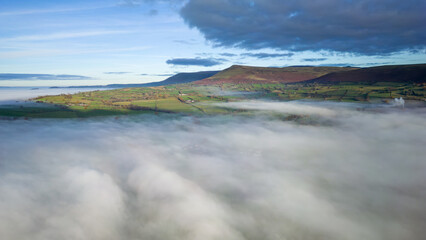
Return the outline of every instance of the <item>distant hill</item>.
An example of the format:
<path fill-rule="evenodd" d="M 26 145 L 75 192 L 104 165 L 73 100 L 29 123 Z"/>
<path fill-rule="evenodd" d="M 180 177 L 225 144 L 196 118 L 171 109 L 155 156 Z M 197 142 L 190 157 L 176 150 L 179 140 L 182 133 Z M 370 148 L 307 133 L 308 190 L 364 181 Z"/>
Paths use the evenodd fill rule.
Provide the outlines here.
<path fill-rule="evenodd" d="M 234 65 L 229 68 L 222 71 L 208 78 L 193 83 L 204 85 L 228 83 L 232 83 L 236 84 L 241 83 L 292 83 L 304 81 L 322 76 L 334 72 L 343 72 L 353 70 L 358 68 L 344 67 L 323 67 L 301 66 L 285 67 L 281 68 L 271 67 L 256 67 L 248 66 Z"/>
<path fill-rule="evenodd" d="M 118 88 L 141 87 L 147 87 L 162 86 L 166 85 L 186 83 L 201 80 L 212 76 L 220 72 L 221 71 L 199 71 L 201 72 L 179 73 L 168 78 L 162 81 L 156 82 L 137 84 L 111 84 L 107 85 L 85 86 L 72 86 L 69 88 L 99 88 L 103 87 L 110 88 Z M 56 87 L 51 87 L 54 88 L 58 88 Z"/>
<path fill-rule="evenodd" d="M 177 74 L 172 76 L 162 81 L 142 84 L 111 84 L 106 86 L 109 87 L 118 88 L 125 87 L 148 87 L 161 86 L 175 84 L 187 83 L 196 81 L 204 79 L 212 76 L 220 72 L 218 71 L 202 71 L 200 72 L 179 73 Z"/>
<path fill-rule="evenodd" d="M 365 83 L 384 82 L 396 82 L 419 83 L 426 83 L 426 64 L 416 64 L 414 65 L 399 65 L 383 66 L 364 68 L 357 69 L 349 71 L 337 72 L 330 73 L 326 75 L 313 79 L 306 81 L 307 82 L 325 83 L 348 82 L 361 82 Z"/>
<path fill-rule="evenodd" d="M 155 86 L 160 86 L 174 84 L 178 84 L 192 82 L 200 80 L 211 77 L 220 72 L 221 71 L 201 71 L 201 72 L 181 73 L 179 73 L 166 79 L 166 80 L 160 82 L 150 83 L 153 84 L 158 84 Z"/>
<path fill-rule="evenodd" d="M 416 64 L 412 65 L 404 65 L 382 66 L 365 68 L 343 67 L 325 67 L 303 66 L 296 66 L 277 68 L 279 67 L 258 67 L 235 65 L 222 71 L 207 71 L 188 73 L 179 73 L 164 80 L 159 82 L 155 82 L 139 84 L 116 84 L 92 86 L 76 86 L 73 88 L 118 88 L 141 87 L 150 87 L 186 83 L 192 82 L 199 85 L 210 85 L 228 83 L 236 84 L 249 83 L 295 83 L 299 82 L 314 83 L 312 82 L 321 83 L 356 82 L 369 83 L 384 82 L 426 83 L 426 64 Z"/>

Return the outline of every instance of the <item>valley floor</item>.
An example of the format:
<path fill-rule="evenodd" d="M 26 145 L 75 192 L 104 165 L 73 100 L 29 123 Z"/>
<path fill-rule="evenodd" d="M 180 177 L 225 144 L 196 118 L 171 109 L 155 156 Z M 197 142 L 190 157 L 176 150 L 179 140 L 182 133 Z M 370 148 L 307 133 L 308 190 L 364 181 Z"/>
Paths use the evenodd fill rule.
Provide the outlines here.
<path fill-rule="evenodd" d="M 4 106 L 0 107 L 0 116 L 13 117 L 48 118 L 72 118 L 115 115 L 147 113 L 170 113 L 193 114 L 219 114 L 236 113 L 241 111 L 221 106 L 213 103 L 248 100 L 253 99 L 266 99 L 278 101 L 287 101 L 304 99 L 351 102 L 389 102 L 401 97 L 406 100 L 426 101 L 426 88 L 424 84 L 399 83 L 381 82 L 383 83 L 367 84 L 344 83 L 332 84 L 231 84 L 212 85 L 184 84 L 155 87 L 128 88 L 100 91 L 82 92 L 74 94 L 65 94 L 50 96 L 41 96 L 30 100 L 39 104 Z"/>

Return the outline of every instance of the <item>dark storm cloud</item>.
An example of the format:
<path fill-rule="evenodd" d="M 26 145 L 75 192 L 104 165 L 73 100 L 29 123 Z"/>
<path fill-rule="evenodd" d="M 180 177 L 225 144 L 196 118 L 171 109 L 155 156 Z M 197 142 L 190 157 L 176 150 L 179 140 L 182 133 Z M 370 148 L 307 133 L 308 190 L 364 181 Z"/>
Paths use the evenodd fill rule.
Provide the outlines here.
<path fill-rule="evenodd" d="M 327 58 L 307 58 L 303 59 L 303 61 L 308 62 L 312 62 L 323 61 L 327 60 Z"/>
<path fill-rule="evenodd" d="M 176 58 L 174 59 L 170 59 L 165 62 L 168 64 L 174 65 L 197 66 L 204 66 L 206 67 L 220 65 L 225 60 L 223 59 L 218 59 L 210 58 L 212 59 L 202 58 Z"/>
<path fill-rule="evenodd" d="M 278 0 L 219 0 L 215 1 L 191 0 L 181 9 L 181 15 L 189 26 L 199 29 L 206 39 L 211 41 L 219 46 L 235 46 L 248 49 L 272 48 L 276 49 L 297 51 L 310 50 L 314 51 L 325 50 L 354 53 L 368 55 L 378 55 L 387 54 L 404 50 L 423 50 L 426 46 L 426 13 L 426 2 L 422 0 L 409 0 L 405 1 L 393 0 L 361 0 L 357 1 L 343 0 L 324 0 L 320 1 L 300 0 L 290 0 L 286 1 Z"/>
<path fill-rule="evenodd" d="M 91 79 L 90 77 L 78 75 L 68 75 L 64 74 L 60 75 L 46 74 L 26 74 L 6 73 L 0 73 L 0 81 L 3 80 L 87 80 Z"/>
<path fill-rule="evenodd" d="M 294 55 L 293 53 L 244 53 L 239 56 L 248 57 L 252 57 L 260 59 L 271 58 L 286 57 L 290 57 Z"/>

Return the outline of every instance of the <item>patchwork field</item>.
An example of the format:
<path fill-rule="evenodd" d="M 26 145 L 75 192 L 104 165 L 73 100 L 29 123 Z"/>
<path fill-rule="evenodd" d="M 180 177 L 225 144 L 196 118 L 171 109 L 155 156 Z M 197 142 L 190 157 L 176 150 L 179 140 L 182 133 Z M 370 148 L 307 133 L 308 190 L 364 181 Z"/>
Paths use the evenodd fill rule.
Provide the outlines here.
<path fill-rule="evenodd" d="M 403 98 L 407 100 L 425 101 L 426 91 L 426 84 L 382 82 L 367 84 L 345 82 L 336 84 L 299 83 L 289 84 L 276 83 L 254 84 L 235 84 L 201 85 L 195 83 L 173 85 L 158 87 L 129 88 L 101 91 L 84 92 L 73 94 L 66 94 L 51 96 L 41 96 L 31 100 L 39 104 L 27 106 L 16 105 L 0 108 L 0 116 L 15 117 L 48 118 L 71 118 L 101 116 L 129 114 L 152 113 L 208 114 L 221 114 L 236 113 L 237 110 L 225 108 L 211 103 L 215 103 L 253 99 L 268 99 L 278 101 L 287 101 L 304 99 L 353 102 L 391 102 L 395 98 Z"/>

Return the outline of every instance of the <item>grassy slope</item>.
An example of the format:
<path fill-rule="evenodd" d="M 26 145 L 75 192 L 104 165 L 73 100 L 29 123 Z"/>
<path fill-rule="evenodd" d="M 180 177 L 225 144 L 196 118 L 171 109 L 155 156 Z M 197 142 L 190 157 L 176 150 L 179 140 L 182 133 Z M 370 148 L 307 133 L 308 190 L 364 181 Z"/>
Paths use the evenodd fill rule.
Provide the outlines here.
<path fill-rule="evenodd" d="M 363 81 L 357 82 L 345 81 L 320 83 L 310 82 L 285 83 L 273 80 L 274 72 L 282 76 L 283 69 L 276 68 L 258 68 L 235 66 L 207 79 L 209 81 L 171 85 L 159 87 L 141 87 L 79 93 L 71 95 L 43 96 L 32 100 L 44 103 L 50 103 L 49 107 L 23 107 L 17 106 L 6 108 L 0 108 L 0 116 L 27 117 L 85 117 L 111 115 L 146 113 L 155 113 L 216 114 L 235 112 L 234 110 L 219 107 L 205 103 L 220 102 L 258 98 L 278 100 L 315 99 L 338 101 L 364 101 L 387 100 L 399 97 L 409 100 L 426 101 L 426 84 L 413 82 L 399 82 L 385 78 L 389 82 L 381 82 Z M 318 76 L 324 76 L 327 72 L 336 71 L 336 68 L 293 67 L 285 69 L 285 75 L 289 76 L 289 72 L 299 74 L 308 74 Z M 363 70 L 361 69 L 351 71 L 351 68 L 339 68 L 341 74 Z M 251 77 L 251 80 L 239 80 L 234 76 L 242 76 Z M 390 68 L 385 67 L 381 76 L 386 73 Z M 250 94 L 231 94 L 241 92 Z M 380 67 L 373 70 L 380 72 Z M 269 77 L 266 81 L 263 77 Z"/>
<path fill-rule="evenodd" d="M 261 84 L 223 84 L 219 87 L 211 86 L 202 86 L 195 84 L 182 84 L 163 87 L 141 88 L 131 88 L 102 91 L 87 92 L 70 95 L 44 96 L 34 99 L 40 102 L 54 104 L 47 107 L 28 107 L 0 108 L 0 116 L 21 117 L 69 118 L 146 113 L 162 113 L 203 114 L 223 114 L 237 112 L 235 110 L 219 107 L 208 103 L 260 98 L 265 99 L 282 100 L 312 99 L 338 101 L 357 101 L 361 102 L 365 101 L 388 100 L 393 98 L 402 97 L 407 100 L 426 101 L 426 85 L 416 84 L 382 82 L 373 84 L 355 84 L 351 83 L 327 84 L 279 84 L 275 83 Z M 247 94 L 233 95 L 232 93 L 253 93 Z"/>
<path fill-rule="evenodd" d="M 253 92 L 259 92 L 261 98 L 270 98 L 278 100 L 287 100 L 310 99 L 340 101 L 345 101 L 347 102 L 356 101 L 365 102 L 379 100 L 387 101 L 394 98 L 402 97 L 407 100 L 411 100 L 426 101 L 426 85 L 422 84 L 415 84 L 384 82 L 380 82 L 372 84 L 354 83 L 344 83 L 328 84 L 304 84 L 300 83 L 290 84 L 225 84 L 221 87 L 225 90 Z"/>
<path fill-rule="evenodd" d="M 291 83 L 303 81 L 319 77 L 332 72 L 346 71 L 355 69 L 356 68 L 338 67 L 287 67 L 281 68 L 259 67 L 255 67 L 235 65 L 211 77 L 195 82 L 196 84 L 205 85 L 231 83 L 237 84 L 250 83 Z"/>
<path fill-rule="evenodd" d="M 163 81 L 157 83 L 161 86 L 175 84 L 187 83 L 204 79 L 212 76 L 220 72 L 221 71 L 201 71 L 203 72 L 183 73 L 179 73 L 170 77 Z"/>
<path fill-rule="evenodd" d="M 20 106 L 0 108 L 0 116 L 27 117 L 86 117 L 110 115 L 132 114 L 145 113 L 172 113 L 195 114 L 224 113 L 229 111 L 203 104 L 207 102 L 225 102 L 232 98 L 228 97 L 215 96 L 214 92 L 219 92 L 218 88 L 209 86 L 193 88 L 187 85 L 171 85 L 173 86 L 138 88 L 130 88 L 100 91 L 96 91 L 73 94 L 64 94 L 52 96 L 44 96 L 38 97 L 32 100 L 41 103 L 49 103 L 48 107 L 30 107 Z"/>
<path fill-rule="evenodd" d="M 393 82 L 416 83 L 426 83 L 426 64 L 416 64 L 414 65 L 402 65 L 384 66 L 365 68 L 357 69 L 349 71 L 341 72 L 335 72 L 307 81 L 308 82 L 325 83 L 348 82 L 363 82 L 367 83 L 384 82 Z"/>

